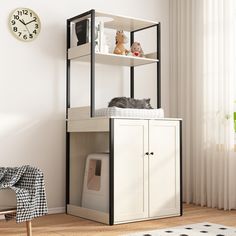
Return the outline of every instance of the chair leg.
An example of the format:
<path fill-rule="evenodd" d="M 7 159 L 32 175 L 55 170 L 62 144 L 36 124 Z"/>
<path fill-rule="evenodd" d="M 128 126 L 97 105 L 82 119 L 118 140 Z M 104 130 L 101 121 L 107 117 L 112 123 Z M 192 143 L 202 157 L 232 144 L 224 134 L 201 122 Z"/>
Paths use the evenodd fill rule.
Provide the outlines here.
<path fill-rule="evenodd" d="M 31 221 L 26 221 L 27 235 L 28 236 L 32 236 L 32 230 Z"/>

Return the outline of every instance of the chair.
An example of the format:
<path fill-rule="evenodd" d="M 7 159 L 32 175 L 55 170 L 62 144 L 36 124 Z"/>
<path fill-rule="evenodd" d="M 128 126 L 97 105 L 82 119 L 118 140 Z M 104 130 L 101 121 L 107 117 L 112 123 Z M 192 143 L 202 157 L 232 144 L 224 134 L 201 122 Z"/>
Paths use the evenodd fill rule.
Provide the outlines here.
<path fill-rule="evenodd" d="M 0 205 L 0 215 L 11 214 L 16 214 L 16 208 L 14 207 L 1 207 Z M 27 236 L 32 236 L 32 228 L 31 221 L 26 221 Z"/>
<path fill-rule="evenodd" d="M 40 169 L 27 165 L 19 167 L 0 167 L 0 188 L 2 196 L 2 200 L 0 200 L 0 203 L 4 202 L 5 206 L 0 209 L 0 215 L 6 215 L 8 219 L 14 218 L 14 215 L 16 215 L 16 222 L 26 222 L 27 236 L 32 236 L 32 232 L 31 219 L 41 216 L 45 215 L 48 213 L 44 182 L 43 173 Z M 23 204 L 24 208 L 16 209 L 16 207 L 4 207 L 7 206 L 17 206 L 22 206 Z M 7 194 L 4 196 L 5 192 Z"/>

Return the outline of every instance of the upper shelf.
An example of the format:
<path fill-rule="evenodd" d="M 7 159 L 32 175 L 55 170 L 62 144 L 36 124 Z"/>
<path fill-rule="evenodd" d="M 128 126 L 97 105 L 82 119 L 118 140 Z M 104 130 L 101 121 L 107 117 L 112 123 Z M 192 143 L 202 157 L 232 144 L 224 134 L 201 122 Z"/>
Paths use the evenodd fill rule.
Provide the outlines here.
<path fill-rule="evenodd" d="M 160 60 L 144 57 L 146 58 L 140 57 L 128 56 L 113 54 L 108 54 L 96 52 L 95 55 L 96 59 L 96 63 L 113 65 L 126 66 L 130 67 L 133 66 L 137 66 L 149 64 L 154 63 L 159 61 Z M 68 51 L 68 59 L 72 59 L 83 62 L 89 62 L 90 60 L 90 43 L 88 43 L 83 45 L 71 48 Z M 147 55 L 151 55 L 153 54 L 149 54 Z M 155 54 L 154 54 L 152 55 L 157 55 Z"/>
<path fill-rule="evenodd" d="M 105 28 L 116 29 L 122 29 L 122 30 L 131 32 L 132 31 L 136 31 L 145 28 L 157 25 L 159 23 L 153 21 L 134 18 L 118 15 L 108 14 L 110 13 L 104 13 L 99 11 L 95 11 L 95 17 L 99 18 L 104 21 L 104 26 Z M 71 18 L 70 20 L 75 23 L 76 22 L 86 18 L 90 18 L 90 15 L 88 15 L 81 18 L 75 17 Z"/>

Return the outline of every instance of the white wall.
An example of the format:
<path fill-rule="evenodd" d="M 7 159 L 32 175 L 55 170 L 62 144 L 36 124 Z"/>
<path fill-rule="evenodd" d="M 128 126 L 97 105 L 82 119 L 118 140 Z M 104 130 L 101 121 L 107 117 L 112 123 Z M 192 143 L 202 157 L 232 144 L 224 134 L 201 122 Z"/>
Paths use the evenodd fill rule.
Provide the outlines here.
<path fill-rule="evenodd" d="M 102 0 L 89 0 L 85 1 L 71 0 L 49 1 L 43 0 L 39 1 L 25 0 L 9 0 L 0 2 L 0 14 L 1 18 L 0 25 L 1 32 L 0 41 L 0 122 L 0 166 L 17 166 L 25 164 L 29 164 L 41 168 L 45 174 L 46 187 L 48 202 L 50 208 L 64 207 L 65 197 L 65 79 L 65 71 L 66 19 L 93 8 L 103 11 L 118 14 L 159 21 L 162 23 L 162 76 L 163 106 L 167 114 L 169 110 L 169 95 L 168 91 L 169 81 L 169 0 L 149 0 L 145 1 L 127 0 L 112 1 Z M 11 11 L 18 7 L 27 7 L 33 9 L 40 17 L 42 25 L 42 29 L 39 36 L 35 41 L 27 43 L 16 40 L 11 34 L 8 27 L 8 18 Z M 112 74 L 112 70 L 108 73 L 107 78 L 111 78 Z M 149 74 L 147 70 L 146 74 L 147 78 Z"/>

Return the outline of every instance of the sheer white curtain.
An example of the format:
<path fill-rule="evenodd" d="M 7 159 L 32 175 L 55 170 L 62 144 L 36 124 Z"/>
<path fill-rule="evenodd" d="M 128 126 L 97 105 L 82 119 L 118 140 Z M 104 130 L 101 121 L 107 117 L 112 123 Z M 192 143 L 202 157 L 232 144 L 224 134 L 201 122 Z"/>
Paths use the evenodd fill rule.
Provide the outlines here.
<path fill-rule="evenodd" d="M 171 106 L 172 116 L 183 117 L 183 171 L 184 201 L 188 203 L 191 202 L 204 206 L 221 208 L 226 209 L 236 209 L 236 152 L 234 152 L 234 132 L 233 128 L 234 84 L 236 79 L 235 75 L 234 54 L 234 46 L 236 43 L 233 38 L 234 22 L 234 0 L 170 0 L 171 28 L 170 26 L 171 42 L 170 48 L 171 58 Z"/>

